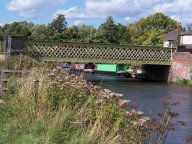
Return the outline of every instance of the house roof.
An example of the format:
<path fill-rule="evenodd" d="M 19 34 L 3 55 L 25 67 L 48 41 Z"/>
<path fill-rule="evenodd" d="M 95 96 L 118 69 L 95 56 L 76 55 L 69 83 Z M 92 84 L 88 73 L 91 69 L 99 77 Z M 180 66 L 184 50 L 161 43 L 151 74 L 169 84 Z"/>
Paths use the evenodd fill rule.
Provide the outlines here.
<path fill-rule="evenodd" d="M 167 34 L 164 39 L 166 41 L 175 41 L 177 38 L 179 34 L 179 30 L 177 29 L 176 29 L 172 31 Z"/>
<path fill-rule="evenodd" d="M 181 36 L 188 35 L 192 35 L 192 30 L 190 30 L 186 32 L 180 34 Z"/>

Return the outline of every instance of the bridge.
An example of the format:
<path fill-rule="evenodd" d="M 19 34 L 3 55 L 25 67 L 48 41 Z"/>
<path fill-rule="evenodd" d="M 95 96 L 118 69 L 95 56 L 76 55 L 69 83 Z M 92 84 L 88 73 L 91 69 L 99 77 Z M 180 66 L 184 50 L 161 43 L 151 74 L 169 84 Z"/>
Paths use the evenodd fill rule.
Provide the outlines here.
<path fill-rule="evenodd" d="M 33 57 L 39 57 L 46 61 L 55 61 L 78 62 L 83 62 L 104 63 L 127 64 L 139 64 L 162 65 L 171 65 L 172 61 L 172 55 L 175 50 L 174 48 L 157 47 L 153 46 L 152 47 L 146 46 L 136 46 L 126 45 L 106 44 L 84 43 L 73 43 L 43 42 L 29 42 L 29 41 L 24 43 L 24 52 L 29 55 Z"/>

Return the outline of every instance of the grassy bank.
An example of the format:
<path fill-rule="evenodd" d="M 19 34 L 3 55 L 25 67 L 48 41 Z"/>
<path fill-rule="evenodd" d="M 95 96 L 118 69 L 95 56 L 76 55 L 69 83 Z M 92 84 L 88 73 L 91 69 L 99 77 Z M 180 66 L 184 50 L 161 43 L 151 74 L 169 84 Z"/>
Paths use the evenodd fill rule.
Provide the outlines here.
<path fill-rule="evenodd" d="M 159 143 L 163 142 L 167 134 L 172 130 L 169 124 L 173 116 L 173 113 L 169 113 L 170 108 L 169 105 L 165 105 L 165 113 L 160 121 L 150 119 L 144 116 L 142 112 L 135 111 L 133 108 L 128 108 L 129 101 L 122 99 L 122 95 L 100 87 L 84 80 L 82 76 L 78 76 L 56 69 L 51 70 L 33 60 L 24 57 L 20 59 L 19 66 L 17 60 L 9 60 L 13 62 L 10 67 L 14 68 L 16 67 L 30 69 L 31 73 L 22 77 L 12 77 L 8 84 L 9 88 L 7 96 L 2 98 L 4 102 L 0 102 L 0 143 L 5 144 L 30 144 L 34 143 L 41 144 L 52 144 L 56 143 L 71 144 L 122 144 Z M 28 60 L 25 64 L 26 58 Z"/>
<path fill-rule="evenodd" d="M 185 80 L 180 80 L 176 81 L 177 84 L 189 87 L 192 87 L 192 80 L 187 80 L 183 79 Z"/>

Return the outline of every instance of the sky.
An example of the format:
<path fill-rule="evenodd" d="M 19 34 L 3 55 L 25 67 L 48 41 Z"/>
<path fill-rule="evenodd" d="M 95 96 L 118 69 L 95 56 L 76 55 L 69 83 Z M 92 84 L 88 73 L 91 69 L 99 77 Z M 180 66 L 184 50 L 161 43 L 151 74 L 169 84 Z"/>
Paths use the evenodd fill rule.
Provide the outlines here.
<path fill-rule="evenodd" d="M 69 26 L 74 25 L 79 25 L 83 24 L 92 25 L 96 27 L 105 22 L 106 16 L 112 16 L 116 23 L 128 24 L 138 20 L 152 14 L 156 12 L 162 12 L 166 15 L 180 22 L 184 25 L 185 24 L 192 23 L 192 0 L 0 0 L 0 25 L 3 25 L 7 23 L 11 23 L 15 21 L 24 21 L 31 22 L 37 24 L 47 24 L 51 22 L 58 14 L 64 14 Z"/>

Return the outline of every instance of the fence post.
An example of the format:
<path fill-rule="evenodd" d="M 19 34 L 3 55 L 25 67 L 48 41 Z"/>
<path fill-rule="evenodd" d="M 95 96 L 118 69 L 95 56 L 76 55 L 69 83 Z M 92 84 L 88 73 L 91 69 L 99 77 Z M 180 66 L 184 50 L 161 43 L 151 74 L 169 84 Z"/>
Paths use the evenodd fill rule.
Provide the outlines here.
<path fill-rule="evenodd" d="M 0 91 L 0 95 L 3 96 L 3 69 L 1 69 L 1 73 L 0 84 L 0 89 L 1 87 Z"/>
<path fill-rule="evenodd" d="M 3 41 L 0 41 L 0 52 L 4 52 L 3 47 Z"/>

